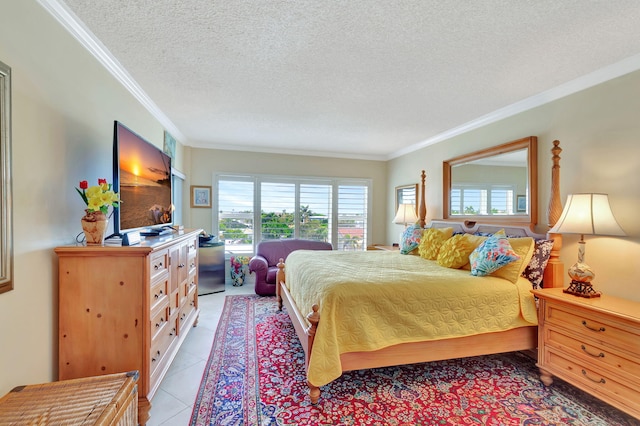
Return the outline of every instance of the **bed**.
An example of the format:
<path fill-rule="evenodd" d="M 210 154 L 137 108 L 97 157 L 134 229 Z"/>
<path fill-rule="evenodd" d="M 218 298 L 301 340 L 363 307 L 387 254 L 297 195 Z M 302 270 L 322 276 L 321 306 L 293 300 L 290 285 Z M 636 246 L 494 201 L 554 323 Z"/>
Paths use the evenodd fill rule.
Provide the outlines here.
<path fill-rule="evenodd" d="M 307 380 L 312 404 L 318 403 L 321 387 L 328 384 L 346 371 L 532 349 L 537 347 L 537 314 L 530 281 L 520 275 L 525 265 L 514 265 L 509 272 L 480 277 L 470 275 L 470 264 L 460 267 L 444 267 L 435 260 L 427 260 L 420 256 L 384 251 L 350 252 L 313 252 L 301 251 L 290 254 L 286 265 L 279 263 L 277 294 L 278 306 L 287 310 L 305 353 Z M 519 247 L 520 262 L 529 262 L 538 241 L 545 241 L 552 246 L 544 272 L 544 287 L 561 287 L 563 266 L 559 259 L 561 235 L 535 234 L 529 226 L 471 223 L 448 221 L 431 221 L 427 228 L 433 228 L 432 234 L 448 233 L 447 241 L 453 241 L 453 234 L 475 241 L 475 248 L 502 229 L 513 246 Z M 549 208 L 549 226 L 553 225 L 563 210 L 559 202 L 559 147 L 556 140 L 553 149 L 552 186 Z M 425 181 L 423 170 L 420 187 L 420 225 L 424 227 L 426 212 L 424 203 Z"/>

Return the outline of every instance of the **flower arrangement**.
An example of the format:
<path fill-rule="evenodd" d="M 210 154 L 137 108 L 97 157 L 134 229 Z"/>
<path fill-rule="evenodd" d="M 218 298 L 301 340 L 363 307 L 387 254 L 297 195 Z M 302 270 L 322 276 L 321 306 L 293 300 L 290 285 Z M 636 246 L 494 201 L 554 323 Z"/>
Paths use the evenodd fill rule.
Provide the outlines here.
<path fill-rule="evenodd" d="M 249 262 L 249 257 L 240 255 L 241 256 L 230 256 L 230 262 L 231 268 L 230 273 L 233 286 L 242 286 L 244 282 L 246 271 L 245 267 Z"/>
<path fill-rule="evenodd" d="M 89 187 L 87 180 L 80 181 L 79 186 L 76 190 L 84 201 L 87 207 L 87 213 L 100 212 L 107 214 L 109 206 L 118 207 L 120 200 L 118 195 L 111 189 L 112 185 L 107 183 L 106 179 L 98 179 L 98 185 Z"/>

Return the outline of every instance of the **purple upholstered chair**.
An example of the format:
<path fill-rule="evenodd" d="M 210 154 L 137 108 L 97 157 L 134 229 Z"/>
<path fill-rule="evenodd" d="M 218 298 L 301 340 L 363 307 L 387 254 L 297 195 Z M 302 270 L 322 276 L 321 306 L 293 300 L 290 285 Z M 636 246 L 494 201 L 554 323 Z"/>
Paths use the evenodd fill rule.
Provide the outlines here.
<path fill-rule="evenodd" d="M 261 242 L 257 245 L 256 254 L 249 262 L 249 271 L 256 273 L 255 286 L 255 293 L 262 296 L 275 295 L 276 291 L 276 284 L 277 264 L 281 258 L 286 260 L 288 254 L 296 250 L 332 250 L 332 243 L 318 241 L 297 239 L 283 239 L 281 240 L 266 240 Z"/>

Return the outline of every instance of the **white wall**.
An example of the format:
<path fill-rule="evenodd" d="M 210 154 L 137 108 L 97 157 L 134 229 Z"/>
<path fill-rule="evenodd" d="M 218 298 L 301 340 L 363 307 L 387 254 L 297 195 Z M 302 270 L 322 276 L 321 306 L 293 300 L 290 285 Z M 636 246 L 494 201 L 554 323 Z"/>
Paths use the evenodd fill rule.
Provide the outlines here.
<path fill-rule="evenodd" d="M 0 295 L 0 395 L 18 385 L 57 379 L 57 259 L 52 249 L 58 245 L 71 244 L 81 231 L 80 221 L 85 206 L 74 189 L 82 179 L 97 183 L 98 177 L 111 180 L 113 120 L 120 120 L 150 141 L 161 147 L 163 142 L 163 128 L 115 79 L 34 0 L 1 1 L 0 12 L 0 60 L 12 68 L 12 136 L 14 247 L 14 290 Z M 91 277 L 87 276 L 87 285 L 91 285 Z"/>
<path fill-rule="evenodd" d="M 560 189 L 563 204 L 568 194 L 580 192 L 608 192 L 613 213 L 628 236 L 624 238 L 598 237 L 586 237 L 586 261 L 595 271 L 594 287 L 604 293 L 640 301 L 640 223 L 636 219 L 640 209 L 640 136 L 640 72 L 635 72 L 545 105 L 390 161 L 388 165 L 389 187 L 418 181 L 420 170 L 425 169 L 427 173 L 427 219 L 442 218 L 442 162 L 462 154 L 532 135 L 538 136 L 539 193 L 538 232 L 546 232 L 546 215 L 551 183 L 551 150 L 553 140 L 558 139 L 562 146 Z M 579 235 L 564 235 L 561 257 L 567 267 L 577 261 L 577 242 Z M 392 217 L 393 194 L 387 194 L 387 218 Z M 398 231 L 395 226 L 388 226 L 387 241 L 393 241 Z"/>
<path fill-rule="evenodd" d="M 387 190 L 387 163 L 382 161 L 355 160 L 349 159 L 308 156 L 286 155 L 220 150 L 196 149 L 185 147 L 185 158 L 189 158 L 189 181 L 186 185 L 212 185 L 214 173 L 226 172 L 237 173 L 300 176 L 326 177 L 365 178 L 372 179 L 372 235 L 369 241 L 369 245 L 384 241 L 386 228 L 385 217 Z M 190 214 L 189 226 L 201 228 L 211 232 L 213 228 L 212 217 L 212 209 L 191 209 Z"/>

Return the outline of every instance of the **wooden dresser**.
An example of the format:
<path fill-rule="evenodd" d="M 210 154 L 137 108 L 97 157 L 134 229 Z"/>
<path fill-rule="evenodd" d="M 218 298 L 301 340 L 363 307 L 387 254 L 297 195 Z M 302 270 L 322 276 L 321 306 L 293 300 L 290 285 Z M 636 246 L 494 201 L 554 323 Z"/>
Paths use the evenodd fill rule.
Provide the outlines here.
<path fill-rule="evenodd" d="M 138 386 L 138 401 L 139 423 L 143 426 L 149 418 L 150 402 L 190 328 L 196 325 L 199 313 L 197 296 L 198 268 L 198 229 L 166 236 L 145 238 L 140 245 L 125 247 L 95 246 L 65 246 L 56 248 L 59 264 L 59 380 L 63 380 L 137 370 L 141 373 Z"/>
<path fill-rule="evenodd" d="M 541 380 L 547 385 L 551 384 L 553 375 L 640 419 L 640 303 L 614 297 L 605 294 L 598 298 L 585 298 L 563 293 L 561 288 L 532 291 L 539 299 L 539 329 L 538 366 L 541 372 Z"/>

